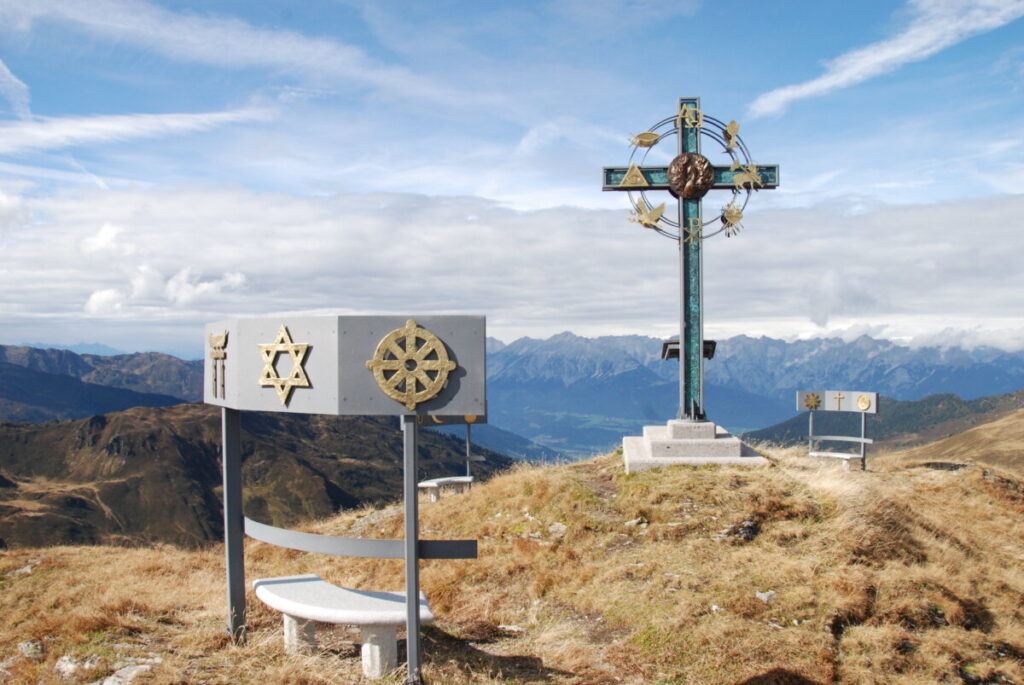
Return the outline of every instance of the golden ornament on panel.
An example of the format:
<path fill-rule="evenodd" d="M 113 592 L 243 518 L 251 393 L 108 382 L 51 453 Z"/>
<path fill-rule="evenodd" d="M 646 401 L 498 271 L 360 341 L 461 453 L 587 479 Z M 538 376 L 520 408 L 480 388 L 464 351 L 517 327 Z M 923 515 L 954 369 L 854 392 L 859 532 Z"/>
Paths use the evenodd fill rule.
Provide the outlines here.
<path fill-rule="evenodd" d="M 311 346 L 307 343 L 294 343 L 286 326 L 281 325 L 277 337 L 273 343 L 258 345 L 264 364 L 259 380 L 259 385 L 266 387 L 274 387 L 278 395 L 281 404 L 286 406 L 294 388 L 310 388 L 310 382 L 304 368 L 305 358 Z M 277 354 L 287 353 L 292 360 L 292 370 L 283 378 L 278 375 L 275 365 Z"/>
<path fill-rule="evenodd" d="M 225 399 L 225 381 L 224 376 L 225 372 L 226 350 L 228 339 L 228 330 L 220 334 L 208 334 L 208 341 L 211 349 L 210 356 L 213 365 L 211 377 L 212 377 L 212 393 L 214 398 Z"/>
<path fill-rule="evenodd" d="M 821 400 L 820 396 L 815 393 L 808 393 L 804 398 L 804 406 L 809 410 L 817 410 L 821 405 Z"/>
<path fill-rule="evenodd" d="M 415 320 L 409 319 L 404 327 L 391 331 L 379 343 L 371 360 L 366 361 L 365 366 L 371 370 L 378 386 L 385 395 L 402 404 L 411 412 L 420 403 L 425 402 L 437 396 L 445 386 L 450 372 L 457 368 L 457 364 L 449 359 L 446 346 L 435 334 L 417 325 Z"/>

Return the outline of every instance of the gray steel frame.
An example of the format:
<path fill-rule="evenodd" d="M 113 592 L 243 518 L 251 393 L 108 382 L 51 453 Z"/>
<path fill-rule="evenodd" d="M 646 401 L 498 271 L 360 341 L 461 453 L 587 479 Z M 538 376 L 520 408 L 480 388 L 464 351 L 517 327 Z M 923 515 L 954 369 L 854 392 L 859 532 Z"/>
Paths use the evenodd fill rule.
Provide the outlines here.
<path fill-rule="evenodd" d="M 476 540 L 419 540 L 417 481 L 417 421 L 415 415 L 400 415 L 403 443 L 404 540 L 368 540 L 319 535 L 281 529 L 244 518 L 242 502 L 240 410 L 224 407 L 222 411 L 222 440 L 225 548 L 227 590 L 227 631 L 235 644 L 245 641 L 245 612 L 244 534 L 275 545 L 311 552 L 346 556 L 405 559 L 406 592 L 407 670 L 406 685 L 422 684 L 419 610 L 415 598 L 419 598 L 419 558 L 442 559 L 477 558 L 477 544 Z"/>
<path fill-rule="evenodd" d="M 857 454 L 847 453 L 841 453 L 819 452 L 814 450 L 814 441 L 836 441 L 856 443 L 860 444 L 860 455 L 861 471 L 866 471 L 867 444 L 873 444 L 873 439 L 867 438 L 867 413 L 859 412 L 861 416 L 861 437 L 848 436 L 814 435 L 813 423 L 815 411 L 809 411 L 808 452 L 809 456 L 857 457 Z"/>

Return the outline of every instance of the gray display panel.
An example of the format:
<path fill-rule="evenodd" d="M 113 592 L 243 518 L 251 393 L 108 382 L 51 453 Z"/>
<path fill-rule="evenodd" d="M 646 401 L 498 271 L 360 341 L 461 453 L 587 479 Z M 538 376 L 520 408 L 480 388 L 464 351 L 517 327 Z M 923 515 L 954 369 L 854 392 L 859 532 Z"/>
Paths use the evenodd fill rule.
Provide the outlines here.
<path fill-rule="evenodd" d="M 840 390 L 827 390 L 825 391 L 796 391 L 796 411 L 842 411 L 873 414 L 878 413 L 878 392 Z"/>
<path fill-rule="evenodd" d="M 336 415 L 381 415 L 412 414 L 425 416 L 482 415 L 486 412 L 485 320 L 483 316 L 284 316 L 224 320 L 205 326 L 204 402 L 234 409 Z"/>

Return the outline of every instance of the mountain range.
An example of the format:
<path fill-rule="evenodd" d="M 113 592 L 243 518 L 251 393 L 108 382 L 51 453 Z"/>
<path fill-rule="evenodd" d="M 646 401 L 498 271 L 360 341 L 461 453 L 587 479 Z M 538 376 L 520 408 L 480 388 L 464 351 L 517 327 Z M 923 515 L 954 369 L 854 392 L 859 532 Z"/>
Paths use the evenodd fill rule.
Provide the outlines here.
<path fill-rule="evenodd" d="M 644 426 L 672 419 L 678 406 L 678 361 L 660 359 L 661 340 L 642 336 L 607 336 L 588 338 L 565 332 L 543 340 L 522 338 L 508 344 L 491 338 L 487 342 L 489 423 L 474 429 L 474 440 L 481 445 L 514 456 L 538 460 L 598 453 L 618 445 L 624 435 L 638 434 Z M 789 342 L 765 337 L 738 336 L 719 341 L 715 355 L 705 366 L 705 405 L 709 418 L 738 434 L 781 423 L 795 416 L 793 394 L 798 390 L 837 388 L 874 391 L 899 401 L 918 400 L 933 394 L 953 394 L 966 401 L 1013 392 L 1024 387 L 1024 352 L 1005 352 L 994 348 L 912 347 L 864 336 L 848 342 L 834 337 Z M 140 396 L 148 393 L 195 401 L 201 397 L 202 360 L 187 361 L 155 352 L 108 356 L 0 345 L 0 361 L 30 370 L 139 393 L 109 402 L 74 407 L 33 405 L 19 409 L 14 405 L 27 403 L 0 385 L 0 418 L 28 420 L 81 417 L 117 408 L 167 403 L 165 398 Z M 31 383 L 41 388 L 55 379 L 40 377 Z M 92 394 L 81 387 L 74 394 L 86 398 Z"/>
<path fill-rule="evenodd" d="M 951 393 L 967 400 L 1012 392 L 1024 387 L 1024 352 L 1003 352 L 992 348 L 913 348 L 864 336 L 852 341 L 824 338 L 790 342 L 764 337 L 737 336 L 718 342 L 715 356 L 705 364 L 705 405 L 709 418 L 737 433 L 775 424 L 794 416 L 794 391 L 838 387 L 877 392 L 899 400 L 915 400 L 937 393 Z M 644 425 L 663 422 L 673 417 L 678 406 L 678 361 L 660 359 L 661 340 L 639 336 L 609 336 L 590 339 L 563 332 L 546 340 L 523 338 L 507 345 L 495 345 L 488 357 L 489 413 L 494 424 L 549 447 L 573 454 L 597 453 L 617 444 L 623 435 L 638 434 Z"/>

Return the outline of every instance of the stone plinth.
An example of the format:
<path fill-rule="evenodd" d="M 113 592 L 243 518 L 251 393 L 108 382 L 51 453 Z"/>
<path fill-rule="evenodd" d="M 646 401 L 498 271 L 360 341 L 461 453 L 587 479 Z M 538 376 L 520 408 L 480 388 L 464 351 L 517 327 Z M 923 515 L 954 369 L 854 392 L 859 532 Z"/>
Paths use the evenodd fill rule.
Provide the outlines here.
<path fill-rule="evenodd" d="M 673 420 L 662 426 L 644 426 L 642 437 L 627 437 L 623 439 L 623 450 L 626 473 L 673 464 L 716 464 L 753 466 L 766 465 L 770 463 L 722 427 L 708 421 L 695 421 Z"/>

